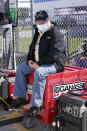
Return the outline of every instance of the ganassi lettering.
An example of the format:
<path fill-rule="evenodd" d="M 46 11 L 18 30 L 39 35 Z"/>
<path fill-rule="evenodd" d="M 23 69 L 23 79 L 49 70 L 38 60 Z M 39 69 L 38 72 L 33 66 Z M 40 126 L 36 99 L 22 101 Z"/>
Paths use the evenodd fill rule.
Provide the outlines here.
<path fill-rule="evenodd" d="M 76 90 L 80 90 L 85 88 L 85 81 L 80 81 L 82 82 L 69 83 L 68 84 L 56 85 L 53 86 L 53 98 L 60 96 L 62 93 L 66 93 L 66 92 L 74 90 L 75 91 Z"/>

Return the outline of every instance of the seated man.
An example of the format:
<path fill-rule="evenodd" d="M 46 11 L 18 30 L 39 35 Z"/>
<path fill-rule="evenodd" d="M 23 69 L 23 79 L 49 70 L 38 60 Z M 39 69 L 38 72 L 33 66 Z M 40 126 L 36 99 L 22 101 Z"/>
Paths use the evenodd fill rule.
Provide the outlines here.
<path fill-rule="evenodd" d="M 17 69 L 16 74 L 14 90 L 14 92 L 13 96 L 14 102 L 11 107 L 16 107 L 16 105 L 20 104 L 24 100 L 25 102 L 26 94 L 26 86 L 27 88 L 26 81 L 26 75 L 32 72 L 34 72 L 34 79 L 32 95 L 31 102 L 31 110 L 33 111 L 38 109 L 41 105 L 42 104 L 45 87 L 46 81 L 46 76 L 49 74 L 60 72 L 62 72 L 64 69 L 65 59 L 65 47 L 64 38 L 63 36 L 57 27 L 57 26 L 52 24 L 50 20 L 46 11 L 42 10 L 41 10 L 37 12 L 35 16 L 35 25 L 36 23 L 35 33 L 32 42 L 30 46 L 28 55 L 27 56 L 27 62 L 20 64 Z M 19 99 L 20 98 L 22 99 Z"/>

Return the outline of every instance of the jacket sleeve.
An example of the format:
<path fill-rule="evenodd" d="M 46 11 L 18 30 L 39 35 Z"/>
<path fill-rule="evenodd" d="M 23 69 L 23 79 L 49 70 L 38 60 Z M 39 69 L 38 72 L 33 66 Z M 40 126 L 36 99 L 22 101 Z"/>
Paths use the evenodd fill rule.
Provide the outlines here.
<path fill-rule="evenodd" d="M 36 30 L 32 41 L 30 45 L 28 54 L 27 55 L 27 63 L 30 59 L 31 60 L 35 61 L 34 53 L 35 49 L 35 45 L 38 37 L 38 34 Z"/>
<path fill-rule="evenodd" d="M 59 29 L 55 29 L 52 35 L 52 39 L 49 47 L 49 51 L 48 51 L 47 55 L 44 56 L 41 60 L 37 62 L 38 65 L 47 64 L 53 64 L 58 61 L 59 61 L 59 63 L 62 58 L 64 54 L 63 54 L 65 50 L 65 48 L 64 37 L 62 33 L 57 30 Z"/>

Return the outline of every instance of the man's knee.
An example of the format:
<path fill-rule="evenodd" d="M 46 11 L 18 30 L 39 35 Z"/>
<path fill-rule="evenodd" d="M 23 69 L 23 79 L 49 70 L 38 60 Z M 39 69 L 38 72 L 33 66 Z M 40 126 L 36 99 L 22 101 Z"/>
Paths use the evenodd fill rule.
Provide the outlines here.
<path fill-rule="evenodd" d="M 34 76 L 41 77 L 45 77 L 46 75 L 45 70 L 44 72 L 43 68 L 40 67 L 36 69 L 34 73 Z"/>

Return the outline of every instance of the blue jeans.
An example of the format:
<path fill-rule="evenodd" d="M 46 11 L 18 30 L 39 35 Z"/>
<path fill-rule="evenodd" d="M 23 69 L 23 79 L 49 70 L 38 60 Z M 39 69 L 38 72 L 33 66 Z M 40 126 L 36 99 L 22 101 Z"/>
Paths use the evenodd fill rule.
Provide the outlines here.
<path fill-rule="evenodd" d="M 14 91 L 13 96 L 24 98 L 26 98 L 26 89 L 27 85 L 26 80 L 26 75 L 32 73 L 30 72 L 34 72 L 34 79 L 33 88 L 31 102 L 32 105 L 38 107 L 36 106 L 40 106 L 42 104 L 44 92 L 45 89 L 46 77 L 48 74 L 56 73 L 57 72 L 55 66 L 53 65 L 43 65 L 36 69 L 35 70 L 30 67 L 29 66 L 27 63 L 24 63 L 20 64 L 17 68 L 15 82 Z"/>

